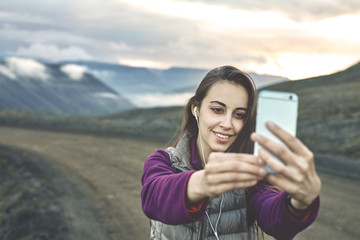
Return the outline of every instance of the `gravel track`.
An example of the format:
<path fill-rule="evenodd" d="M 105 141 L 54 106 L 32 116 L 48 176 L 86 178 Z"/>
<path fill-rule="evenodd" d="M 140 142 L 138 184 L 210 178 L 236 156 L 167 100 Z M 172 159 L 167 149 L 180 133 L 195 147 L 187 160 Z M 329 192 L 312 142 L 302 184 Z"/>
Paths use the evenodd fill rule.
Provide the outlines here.
<path fill-rule="evenodd" d="M 68 239 L 95 239 L 100 240 L 125 239 L 148 239 L 149 233 L 149 221 L 142 212 L 140 198 L 142 166 L 145 158 L 157 149 L 166 147 L 164 143 L 147 141 L 139 139 L 107 137 L 102 136 L 45 131 L 4 127 L 0 127 L 0 145 L 11 148 L 14 154 L 23 157 L 22 161 L 27 161 L 38 166 L 41 171 L 47 173 L 52 178 L 48 182 L 49 186 L 53 186 L 56 192 L 62 193 L 57 198 L 59 213 L 62 218 L 59 222 L 64 224 Z M 321 205 L 320 214 L 315 223 L 295 238 L 296 240 L 311 239 L 360 239 L 360 209 L 358 205 L 360 195 L 359 188 L 359 181 L 336 176 L 326 173 L 320 173 L 323 185 L 321 196 Z"/>

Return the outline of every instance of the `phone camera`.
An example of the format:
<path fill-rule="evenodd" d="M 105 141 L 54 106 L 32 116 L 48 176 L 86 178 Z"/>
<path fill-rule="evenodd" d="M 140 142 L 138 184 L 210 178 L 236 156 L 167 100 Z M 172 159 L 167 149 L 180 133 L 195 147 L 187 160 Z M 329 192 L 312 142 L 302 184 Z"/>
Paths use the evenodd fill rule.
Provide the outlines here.
<path fill-rule="evenodd" d="M 291 96 L 290 94 L 289 99 L 292 100 L 293 98 L 292 94 Z"/>

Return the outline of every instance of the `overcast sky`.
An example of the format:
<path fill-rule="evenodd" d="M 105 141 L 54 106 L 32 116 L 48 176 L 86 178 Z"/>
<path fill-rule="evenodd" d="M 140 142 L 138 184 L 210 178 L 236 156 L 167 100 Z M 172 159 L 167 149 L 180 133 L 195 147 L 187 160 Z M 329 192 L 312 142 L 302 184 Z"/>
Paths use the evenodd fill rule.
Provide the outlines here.
<path fill-rule="evenodd" d="M 212 0 L 203 1 L 179 0 L 13 0 L 0 1 L 0 57 L 12 56 L 44 59 L 52 61 L 71 60 L 92 60 L 146 67 L 167 68 L 172 66 L 187 67 L 195 67 L 207 69 L 226 64 L 234 65 L 244 70 L 277 75 L 295 79 L 330 73 L 347 67 L 360 60 L 360 0 L 232 0 L 228 1 Z"/>

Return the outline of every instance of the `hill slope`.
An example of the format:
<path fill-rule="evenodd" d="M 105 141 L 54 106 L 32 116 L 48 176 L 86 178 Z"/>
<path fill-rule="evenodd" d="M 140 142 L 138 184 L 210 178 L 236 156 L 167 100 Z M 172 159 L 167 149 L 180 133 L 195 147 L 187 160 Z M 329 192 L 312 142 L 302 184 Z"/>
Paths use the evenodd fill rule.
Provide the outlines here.
<path fill-rule="evenodd" d="M 291 81 L 267 87 L 267 89 L 296 92 L 300 96 L 298 131 L 299 138 L 316 154 L 332 155 L 337 158 L 346 158 L 360 160 L 360 151 L 358 147 L 360 143 L 360 98 L 359 94 L 360 84 L 360 63 L 341 72 L 319 77 L 295 81 Z M 163 107 L 159 108 L 141 109 L 131 110 L 103 117 L 91 118 L 58 117 L 49 115 L 32 114 L 14 111 L 10 112 L 0 112 L 0 125 L 50 129 L 64 131 L 86 132 L 126 136 L 140 136 L 155 139 L 169 140 L 180 125 L 183 107 Z"/>
<path fill-rule="evenodd" d="M 54 113 L 78 115 L 89 116 L 103 115 L 134 108 L 132 104 L 117 93 L 90 74 L 86 73 L 79 67 L 72 65 L 59 66 L 61 65 L 42 64 L 36 61 L 28 59 L 9 58 L 0 62 L 0 109 L 7 110 L 16 110 L 43 113 Z"/>
<path fill-rule="evenodd" d="M 204 69 L 186 68 L 174 67 L 163 70 L 138 67 L 133 67 L 116 64 L 86 61 L 67 61 L 60 64 L 77 64 L 75 65 L 86 67 L 87 71 L 93 74 L 107 85 L 114 89 L 118 92 L 125 96 L 131 96 L 134 94 L 138 94 L 159 92 L 164 93 L 171 93 L 194 92 L 197 86 L 210 69 Z M 249 73 L 258 87 L 289 80 L 281 76 L 263 75 L 253 73 Z"/>
<path fill-rule="evenodd" d="M 300 99 L 299 106 L 299 116 L 298 135 L 314 152 L 357 159 L 360 160 L 360 150 L 359 146 L 360 142 L 360 96 L 359 92 L 360 86 L 360 63 L 358 63 L 343 71 L 328 75 L 301 80 L 286 82 L 267 87 L 266 89 L 294 92 L 298 94 Z"/>

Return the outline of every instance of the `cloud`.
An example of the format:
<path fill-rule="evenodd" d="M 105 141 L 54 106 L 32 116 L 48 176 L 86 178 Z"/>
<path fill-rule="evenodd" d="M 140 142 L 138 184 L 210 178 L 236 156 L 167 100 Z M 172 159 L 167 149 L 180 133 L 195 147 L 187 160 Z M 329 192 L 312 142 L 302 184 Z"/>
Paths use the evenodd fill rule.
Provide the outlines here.
<path fill-rule="evenodd" d="M 11 79 L 15 79 L 16 77 L 15 73 L 11 70 L 7 67 L 9 66 L 4 65 L 0 65 L 0 73 L 1 73 Z"/>
<path fill-rule="evenodd" d="M 244 9 L 252 11 L 276 11 L 285 15 L 289 18 L 298 21 L 307 21 L 318 20 L 331 17 L 335 17 L 348 14 L 356 14 L 360 13 L 360 2 L 357 0 L 315 0 L 311 1 L 297 0 L 288 1 L 280 0 L 252 1 L 246 0 L 230 0 L 226 1 L 218 0 L 175 0 L 178 2 L 204 3 L 217 6 L 225 6 L 234 9 Z"/>
<path fill-rule="evenodd" d="M 159 62 L 145 59 L 134 59 L 122 58 L 118 58 L 118 63 L 122 65 L 125 65 L 135 67 L 144 67 L 149 68 L 166 69 L 171 67 L 171 65 L 169 64 L 167 64 L 163 62 Z"/>
<path fill-rule="evenodd" d="M 94 94 L 95 96 L 104 98 L 115 99 L 119 99 L 119 95 L 114 94 L 112 93 L 105 92 L 101 93 L 98 93 Z"/>
<path fill-rule="evenodd" d="M 300 62 L 282 57 L 286 55 L 306 59 L 305 53 L 311 61 L 312 54 L 334 57 L 332 66 L 351 63 L 342 61 L 344 55 L 349 55 L 349 59 L 358 58 L 360 36 L 353 26 L 360 25 L 359 0 L 325 0 L 305 1 L 299 0 L 289 1 L 279 0 L 257 1 L 231 0 L 227 1 L 213 0 L 197 0 L 193 1 L 179 0 L 154 0 L 150 2 L 142 0 L 115 0 L 103 1 L 99 0 L 87 1 L 83 0 L 63 1 L 35 1 L 14 0 L 0 2 L 0 55 L 47 59 L 51 61 L 72 60 L 91 60 L 115 63 L 119 61 L 135 64 L 166 66 L 195 67 L 208 69 L 225 64 L 235 65 L 244 70 L 284 75 L 289 73 L 281 70 L 289 63 L 283 61 Z M 313 64 L 297 72 L 303 75 L 308 68 L 318 69 L 318 74 L 325 73 Z M 337 70 L 328 68 L 330 72 Z M 291 71 L 297 71 L 294 66 Z"/>
<path fill-rule="evenodd" d="M 73 64 L 68 64 L 61 67 L 61 71 L 62 71 L 68 75 L 71 79 L 79 81 L 83 76 L 84 74 L 87 70 L 88 69 L 84 66 L 77 65 Z"/>
<path fill-rule="evenodd" d="M 234 8 L 221 4 L 225 1 L 212 1 L 223 5 L 206 5 L 207 1 L 202 3 L 196 2 L 161 0 L 152 1 L 152 8 L 147 7 L 144 0 L 126 0 L 125 3 L 147 14 L 166 19 L 175 19 L 188 27 L 174 39 L 162 47 L 153 45 L 154 52 L 165 52 L 161 55 L 154 54 L 150 57 L 137 57 L 141 59 L 147 59 L 154 58 L 159 61 L 166 60 L 166 64 L 183 65 L 186 61 L 188 66 L 207 68 L 225 63 L 242 66 L 255 63 L 259 65 L 272 61 L 278 61 L 277 55 L 288 52 L 309 53 L 323 53 L 354 54 L 354 50 L 359 48 L 359 36 L 352 28 L 344 27 L 354 25 L 355 21 L 360 23 L 360 16 L 338 17 L 326 20 L 307 22 L 298 22 L 293 19 L 289 19 L 286 15 L 271 11 L 273 7 L 263 8 L 264 11 L 252 11 L 240 7 Z M 144 56 L 146 52 L 135 51 L 133 53 Z M 171 28 L 168 28 L 169 35 L 173 32 Z"/>
<path fill-rule="evenodd" d="M 16 79 L 16 76 L 19 75 L 23 77 L 28 77 L 44 81 L 46 81 L 49 79 L 49 75 L 46 72 L 46 67 L 42 64 L 36 61 L 31 59 L 13 58 L 7 58 L 5 61 L 5 65 L 0 68 L 0 71 L 12 79 Z"/>
<path fill-rule="evenodd" d="M 46 18 L 42 16 L 35 14 L 25 12 L 7 11 L 8 12 L 2 11 L 0 9 L 0 19 L 4 22 L 10 22 L 13 24 L 20 23 L 24 22 L 34 24 L 48 25 L 52 23 L 52 22 L 51 18 Z"/>
<path fill-rule="evenodd" d="M 43 59 L 55 61 L 68 60 L 90 60 L 94 58 L 88 54 L 84 49 L 74 46 L 67 47 L 65 48 L 61 48 L 55 45 L 51 44 L 32 44 L 27 48 L 22 46 L 18 48 L 18 49 L 15 53 L 16 56 L 26 57 L 39 59 Z"/>
<path fill-rule="evenodd" d="M 177 106 L 185 105 L 187 102 L 194 94 L 193 92 L 189 92 L 187 93 L 181 93 L 177 94 L 171 93 L 159 93 L 139 94 L 127 95 L 126 97 L 132 101 L 135 105 L 142 107 L 166 106 L 170 106 L 179 105 Z M 163 100 L 166 99 L 166 101 Z"/>

